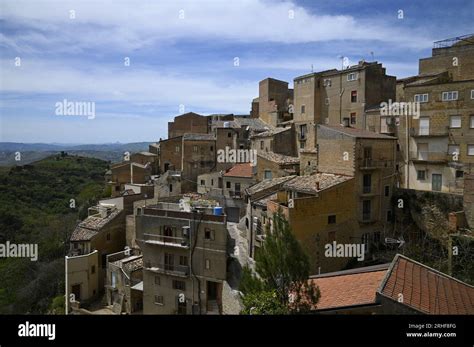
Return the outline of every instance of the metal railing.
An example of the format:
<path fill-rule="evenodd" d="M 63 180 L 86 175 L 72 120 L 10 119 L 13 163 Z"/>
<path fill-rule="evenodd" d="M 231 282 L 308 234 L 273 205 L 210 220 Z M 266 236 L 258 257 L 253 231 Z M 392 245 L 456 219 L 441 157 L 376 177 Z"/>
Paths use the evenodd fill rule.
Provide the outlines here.
<path fill-rule="evenodd" d="M 147 270 L 160 273 L 168 274 L 172 274 L 184 276 L 188 276 L 189 274 L 189 266 L 184 265 L 162 264 L 148 264 L 146 265 L 150 265 L 146 267 Z"/>
<path fill-rule="evenodd" d="M 161 235 L 146 233 L 144 233 L 143 236 L 144 241 L 151 241 L 155 243 L 166 245 L 175 246 L 184 246 L 189 247 L 189 239 L 185 237 L 177 237 Z"/>
<path fill-rule="evenodd" d="M 371 158 L 363 158 L 359 160 L 359 167 L 362 168 L 389 168 L 393 166 L 393 161 L 391 160 L 374 160 Z"/>
<path fill-rule="evenodd" d="M 426 151 L 418 151 L 416 152 L 410 152 L 410 158 L 411 160 L 422 161 L 448 161 L 448 155 L 446 152 Z"/>

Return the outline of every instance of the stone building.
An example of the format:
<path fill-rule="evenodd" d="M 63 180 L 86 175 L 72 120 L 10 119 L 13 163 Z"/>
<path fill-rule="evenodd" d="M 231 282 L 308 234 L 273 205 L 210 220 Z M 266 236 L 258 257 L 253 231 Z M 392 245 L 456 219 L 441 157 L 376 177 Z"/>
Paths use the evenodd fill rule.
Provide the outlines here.
<path fill-rule="evenodd" d="M 230 169 L 222 175 L 223 181 L 223 193 L 225 197 L 241 199 L 244 195 L 245 189 L 251 186 L 256 182 L 255 173 L 255 168 L 249 163 L 241 163 L 235 165 Z"/>
<path fill-rule="evenodd" d="M 365 119 L 365 113 L 367 109 L 390 99 L 395 100 L 396 78 L 387 74 L 381 63 L 361 61 L 356 65 L 340 70 L 335 69 L 303 75 L 294 79 L 294 114 L 293 118 L 296 129 L 297 147 L 302 150 L 315 148 L 316 142 L 316 125 L 321 124 L 337 125 L 346 124 L 356 128 L 366 128 Z"/>
<path fill-rule="evenodd" d="M 263 151 L 258 155 L 257 166 L 257 180 L 260 181 L 266 179 L 270 179 L 285 176 L 297 174 L 299 173 L 299 168 L 300 162 L 298 158 L 275 153 L 270 151 L 268 152 Z"/>
<path fill-rule="evenodd" d="M 287 127 L 279 127 L 272 130 L 268 130 L 254 135 L 250 137 L 251 143 L 251 148 L 258 153 L 265 152 L 273 152 L 279 154 L 290 156 L 297 156 L 295 133 L 294 125 Z"/>
<path fill-rule="evenodd" d="M 288 82 L 283 81 L 271 78 L 267 78 L 259 82 L 259 88 L 258 107 L 254 106 L 255 100 L 252 103 L 252 114 L 255 114 L 258 109 L 259 118 L 264 122 L 275 127 L 280 123 L 292 119 L 292 110 L 291 106 L 293 102 L 293 90 L 288 88 Z"/>
<path fill-rule="evenodd" d="M 411 112 L 401 115 L 397 129 L 402 158 L 402 186 L 407 189 L 428 190 L 463 194 L 464 173 L 470 173 L 474 158 L 474 36 L 466 36 L 435 42 L 431 57 L 419 59 L 419 75 L 403 79 L 397 81 L 397 102 L 412 103 L 419 107 L 419 113 Z"/>
<path fill-rule="evenodd" d="M 111 192 L 112 196 L 119 196 L 123 192 L 125 185 L 129 183 L 136 184 L 145 184 L 150 181 L 153 168 L 151 164 L 147 163 L 144 165 L 131 160 L 115 164 L 111 166 L 110 173 L 107 178 L 107 185 L 111 187 Z"/>
<path fill-rule="evenodd" d="M 182 201 L 178 203 L 159 203 L 153 206 L 148 206 L 138 209 L 136 219 L 136 239 L 142 252 L 144 265 L 143 280 L 143 308 L 145 314 L 218 314 L 222 312 L 222 294 L 223 282 L 226 278 L 227 241 L 226 216 L 215 212 L 211 202 L 205 204 L 201 201 Z"/>
<path fill-rule="evenodd" d="M 197 114 L 193 112 L 189 112 L 175 117 L 173 122 L 168 122 L 168 138 L 172 138 L 182 136 L 186 133 L 196 133 L 205 134 L 209 132 L 209 124 L 210 120 L 208 117 Z"/>

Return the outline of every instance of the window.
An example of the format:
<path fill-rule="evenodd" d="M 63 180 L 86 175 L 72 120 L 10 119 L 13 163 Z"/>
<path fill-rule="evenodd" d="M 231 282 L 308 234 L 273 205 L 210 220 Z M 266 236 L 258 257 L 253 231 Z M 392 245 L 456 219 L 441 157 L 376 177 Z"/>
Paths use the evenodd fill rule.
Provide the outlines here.
<path fill-rule="evenodd" d="M 385 197 L 389 197 L 390 195 L 390 187 L 391 186 L 387 185 L 384 187 L 384 195 Z"/>
<path fill-rule="evenodd" d="M 356 113 L 354 112 L 352 113 L 350 113 L 350 123 L 352 124 L 356 124 Z"/>
<path fill-rule="evenodd" d="M 332 231 L 328 232 L 328 242 L 331 243 L 335 241 L 336 241 L 336 234 L 335 236 L 336 232 L 335 231 Z"/>
<path fill-rule="evenodd" d="M 306 138 L 307 129 L 307 125 L 305 124 L 301 125 L 300 126 L 300 138 L 301 140 L 305 140 Z"/>
<path fill-rule="evenodd" d="M 362 217 L 363 221 L 369 221 L 371 217 L 371 200 L 363 200 L 363 215 Z"/>
<path fill-rule="evenodd" d="M 208 271 L 210 268 L 210 261 L 211 260 L 207 259 L 205 261 L 205 267 Z"/>
<path fill-rule="evenodd" d="M 448 155 L 452 155 L 456 154 L 459 155 L 460 151 L 460 146 L 458 145 L 448 145 Z"/>
<path fill-rule="evenodd" d="M 459 115 L 454 115 L 450 116 L 450 128 L 461 128 L 462 121 L 461 120 L 461 116 Z"/>
<path fill-rule="evenodd" d="M 264 148 L 264 141 L 260 141 L 260 149 L 263 150 Z"/>
<path fill-rule="evenodd" d="M 425 179 L 426 175 L 426 171 L 424 170 L 417 170 L 417 180 L 425 180 L 426 178 Z"/>
<path fill-rule="evenodd" d="M 472 156 L 474 156 L 474 145 L 470 144 L 468 144 L 467 147 L 468 147 L 468 151 L 467 155 Z"/>
<path fill-rule="evenodd" d="M 186 256 L 179 256 L 179 265 L 182 266 L 187 266 L 188 264 L 188 257 Z"/>
<path fill-rule="evenodd" d="M 335 224 L 336 222 L 336 215 L 329 215 L 328 218 L 328 224 Z"/>
<path fill-rule="evenodd" d="M 470 97 L 472 99 L 474 99 L 474 90 L 471 90 Z"/>
<path fill-rule="evenodd" d="M 357 91 L 351 91 L 351 102 L 353 103 L 357 102 Z"/>
<path fill-rule="evenodd" d="M 364 233 L 362 236 L 362 243 L 363 243 L 365 247 L 364 248 L 366 254 L 369 250 L 370 238 L 370 234 L 368 233 Z"/>
<path fill-rule="evenodd" d="M 173 279 L 172 284 L 173 289 L 184 291 L 185 291 L 185 282 L 180 280 L 174 280 Z"/>
<path fill-rule="evenodd" d="M 371 174 L 364 174 L 363 177 L 363 193 L 370 193 L 371 191 Z"/>
<path fill-rule="evenodd" d="M 155 276 L 154 280 L 154 284 L 156 285 L 160 285 L 161 283 L 161 278 L 159 276 Z"/>
<path fill-rule="evenodd" d="M 464 172 L 461 170 L 456 170 L 456 178 L 463 178 L 464 176 Z"/>
<path fill-rule="evenodd" d="M 211 179 L 211 186 L 214 186 L 214 181 L 215 180 Z"/>
<path fill-rule="evenodd" d="M 180 147 L 178 144 L 175 148 L 175 152 L 178 153 L 179 153 L 180 149 Z"/>
<path fill-rule="evenodd" d="M 210 150 L 212 153 L 213 149 L 213 146 L 210 146 Z"/>
<path fill-rule="evenodd" d="M 264 173 L 264 179 L 272 179 L 272 174 L 271 170 L 265 170 Z"/>
<path fill-rule="evenodd" d="M 205 184 L 205 180 L 201 180 L 201 186 L 204 186 Z"/>
<path fill-rule="evenodd" d="M 415 102 L 424 103 L 428 102 L 428 94 L 415 94 L 415 97 L 414 98 Z"/>
<path fill-rule="evenodd" d="M 300 141 L 300 149 L 304 149 L 305 147 L 305 141 Z"/>
<path fill-rule="evenodd" d="M 419 121 L 419 135 L 429 135 L 430 123 L 430 119 L 426 117 L 422 117 Z"/>
<path fill-rule="evenodd" d="M 173 186 L 171 183 L 169 186 L 169 192 L 171 193 L 173 190 Z"/>
<path fill-rule="evenodd" d="M 154 299 L 155 304 L 162 305 L 164 305 L 164 297 L 160 295 L 156 295 L 155 294 Z"/>
<path fill-rule="evenodd" d="M 392 212 L 391 210 L 387 210 L 386 217 L 386 221 L 388 222 L 392 222 Z"/>
<path fill-rule="evenodd" d="M 347 81 L 353 81 L 357 79 L 358 75 L 357 73 L 351 73 L 347 75 Z"/>
<path fill-rule="evenodd" d="M 198 146 L 194 145 L 193 148 L 193 152 L 196 152 L 194 153 L 198 152 Z"/>
<path fill-rule="evenodd" d="M 305 105 L 301 105 L 301 114 L 305 114 Z"/>
<path fill-rule="evenodd" d="M 231 138 L 232 137 L 232 133 L 230 132 L 228 132 L 228 137 Z"/>
<path fill-rule="evenodd" d="M 470 115 L 470 128 L 474 128 L 474 115 Z"/>
<path fill-rule="evenodd" d="M 95 274 L 95 265 L 92 265 L 91 268 L 91 274 Z"/>
<path fill-rule="evenodd" d="M 230 189 L 231 187 L 231 182 L 226 182 L 226 188 Z"/>
<path fill-rule="evenodd" d="M 458 98 L 458 91 L 451 91 L 447 92 L 443 92 L 442 95 L 442 101 L 450 101 L 457 100 Z"/>
<path fill-rule="evenodd" d="M 331 79 L 324 79 L 323 86 L 327 87 L 331 87 L 332 84 Z"/>
<path fill-rule="evenodd" d="M 204 236 L 205 240 L 214 240 L 214 230 L 208 229 L 210 228 L 205 228 L 205 231 Z"/>

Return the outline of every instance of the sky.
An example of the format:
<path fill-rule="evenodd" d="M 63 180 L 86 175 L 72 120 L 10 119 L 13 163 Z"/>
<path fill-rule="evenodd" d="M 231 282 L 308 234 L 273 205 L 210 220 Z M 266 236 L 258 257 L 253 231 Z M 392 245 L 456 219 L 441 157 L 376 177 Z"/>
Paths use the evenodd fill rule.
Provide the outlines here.
<path fill-rule="evenodd" d="M 361 60 L 381 62 L 389 74 L 401 78 L 417 74 L 418 59 L 430 56 L 433 41 L 474 33 L 474 0 L 405 1 L 393 0 L 346 0 L 270 1 L 264 0 L 134 1 L 0 0 L 0 142 L 97 143 L 154 141 L 166 137 L 168 121 L 182 112 L 248 114 L 252 99 L 258 96 L 258 82 L 268 77 L 288 81 L 292 87 L 294 78 L 305 73 L 341 67 L 341 55 L 354 64 Z M 81 114 L 80 108 L 69 112 L 58 107 L 66 102 L 71 104 L 86 103 L 94 113 Z"/>

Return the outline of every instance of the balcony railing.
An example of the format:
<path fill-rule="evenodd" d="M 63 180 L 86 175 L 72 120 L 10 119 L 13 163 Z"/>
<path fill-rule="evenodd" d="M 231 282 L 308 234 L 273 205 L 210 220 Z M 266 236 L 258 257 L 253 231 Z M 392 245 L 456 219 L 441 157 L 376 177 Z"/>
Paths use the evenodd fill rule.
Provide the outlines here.
<path fill-rule="evenodd" d="M 185 248 L 189 248 L 189 239 L 184 237 L 176 237 L 161 235 L 154 234 L 144 233 L 143 238 L 146 243 L 167 246 Z"/>
<path fill-rule="evenodd" d="M 449 134 L 449 127 L 445 126 L 447 127 L 444 127 L 433 129 L 428 128 L 424 127 L 419 128 L 415 127 L 410 128 L 410 136 L 416 137 L 427 136 L 425 137 L 434 136 L 441 136 L 441 137 L 450 135 Z"/>
<path fill-rule="evenodd" d="M 371 186 L 363 186 L 363 194 L 369 194 L 371 191 Z"/>
<path fill-rule="evenodd" d="M 146 270 L 158 273 L 167 274 L 186 277 L 189 276 L 189 266 L 182 265 L 164 264 L 147 264 Z"/>
<path fill-rule="evenodd" d="M 363 212 L 362 215 L 362 219 L 364 222 L 368 222 L 371 221 L 371 212 Z"/>
<path fill-rule="evenodd" d="M 447 162 L 448 160 L 448 155 L 446 152 L 424 151 L 420 151 L 416 152 L 410 152 L 410 160 L 415 161 L 437 162 Z"/>
<path fill-rule="evenodd" d="M 234 197 L 241 198 L 242 196 L 242 195 L 241 191 L 229 191 L 229 195 L 232 197 Z"/>
<path fill-rule="evenodd" d="M 376 160 L 369 158 L 363 158 L 359 160 L 359 165 L 360 169 L 366 169 L 385 168 L 389 168 L 393 166 L 393 161 L 391 160 Z"/>

